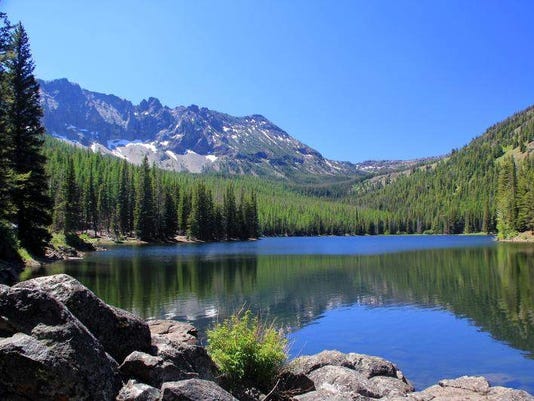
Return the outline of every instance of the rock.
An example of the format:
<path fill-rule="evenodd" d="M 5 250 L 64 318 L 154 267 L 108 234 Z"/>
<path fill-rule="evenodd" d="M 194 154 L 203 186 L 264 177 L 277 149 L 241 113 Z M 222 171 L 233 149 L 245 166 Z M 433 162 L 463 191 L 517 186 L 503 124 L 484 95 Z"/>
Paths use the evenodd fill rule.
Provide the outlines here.
<path fill-rule="evenodd" d="M 124 360 L 120 368 L 121 373 L 126 377 L 135 379 L 154 387 L 160 387 L 163 382 L 172 381 L 176 381 L 199 376 L 193 372 L 186 372 L 179 369 L 173 364 L 158 356 L 153 356 L 139 351 L 135 351 Z"/>
<path fill-rule="evenodd" d="M 368 381 L 373 385 L 373 389 L 378 393 L 380 397 L 391 396 L 403 396 L 414 391 L 414 387 L 410 384 L 396 378 L 385 376 L 374 376 Z"/>
<path fill-rule="evenodd" d="M 368 378 L 375 376 L 381 376 L 398 377 L 399 372 L 394 364 L 381 358 L 367 355 L 352 353 L 346 354 L 335 350 L 333 351 L 324 351 L 311 356 L 305 356 L 294 359 L 289 365 L 289 370 L 295 373 L 300 373 L 307 374 L 321 367 L 329 365 L 334 366 L 341 366 L 349 368 L 364 374 Z M 400 372 L 401 380 L 405 377 Z"/>
<path fill-rule="evenodd" d="M 239 386 L 236 388 L 232 388 L 232 395 L 236 398 L 241 401 L 263 401 L 267 396 L 261 392 L 258 388 L 251 386 Z M 218 383 L 222 386 L 225 384 Z M 281 399 L 286 400 L 286 397 Z"/>
<path fill-rule="evenodd" d="M 300 401 L 324 401 L 326 400 L 331 401 L 372 401 L 373 399 L 361 395 L 357 395 L 353 396 L 346 394 L 334 394 L 328 391 L 323 390 L 314 391 L 293 397 L 293 400 Z"/>
<path fill-rule="evenodd" d="M 411 393 L 404 397 L 396 396 L 389 396 L 382 399 L 385 401 L 455 401 L 459 400 L 472 401 L 534 401 L 534 397 L 526 392 L 502 387 L 491 387 L 486 379 L 482 377 L 472 377 L 464 376 L 459 378 L 451 380 L 442 380 L 436 385 L 430 387 L 420 392 Z"/>
<path fill-rule="evenodd" d="M 315 390 L 315 386 L 313 381 L 309 377 L 302 373 L 295 373 L 291 371 L 284 369 L 278 376 L 277 380 L 279 384 L 278 383 L 277 391 L 281 393 L 286 395 L 291 396 L 297 395 L 309 392 Z"/>
<path fill-rule="evenodd" d="M 152 335 L 161 335 L 172 341 L 194 345 L 198 345 L 198 330 L 192 325 L 188 323 L 171 320 L 151 320 L 146 322 Z"/>
<path fill-rule="evenodd" d="M 404 377 L 401 373 L 399 378 L 399 372 L 396 366 L 391 362 L 379 357 L 353 353 L 346 354 L 346 362 L 343 366 L 348 367 L 364 374 L 369 378 L 376 376 L 381 376 L 396 377 L 402 380 Z"/>
<path fill-rule="evenodd" d="M 129 312 L 107 305 L 92 292 L 75 279 L 65 274 L 59 274 L 50 276 L 36 278 L 19 283 L 14 287 L 39 289 L 51 294 L 66 306 L 87 328 L 100 342 L 104 348 L 116 361 L 121 362 L 133 351 L 149 351 L 151 338 L 149 329 L 147 324 L 139 318 Z"/>
<path fill-rule="evenodd" d="M 51 400 L 75 399 L 80 400 L 113 400 L 120 387 L 120 378 L 116 362 L 106 354 L 99 342 L 69 311 L 66 307 L 49 294 L 36 288 L 10 287 L 0 287 L 0 319 L 8 329 L 2 333 L 16 331 L 16 333 L 0 340 L 0 389 L 14 400 L 16 396 L 28 399 Z"/>
<path fill-rule="evenodd" d="M 316 389 L 327 391 L 333 395 L 346 395 L 353 397 L 360 395 L 373 398 L 379 398 L 380 394 L 373 384 L 368 380 L 366 376 L 359 372 L 345 367 L 327 365 L 313 371 L 309 374 L 309 378 L 313 381 Z"/>
<path fill-rule="evenodd" d="M 152 335 L 152 354 L 159 357 L 172 364 L 182 372 L 187 373 L 192 373 L 197 374 L 200 379 L 211 380 L 215 380 L 217 373 L 217 368 L 204 347 L 193 345 L 186 343 L 174 341 L 163 335 Z"/>
<path fill-rule="evenodd" d="M 336 395 L 340 397 L 345 393 L 352 397 L 356 397 L 356 395 L 376 398 L 380 397 L 397 395 L 401 396 L 413 391 L 413 387 L 405 378 L 401 371 L 392 363 L 381 358 L 367 355 L 353 353 L 345 354 L 338 351 L 324 351 L 316 355 L 299 357 L 289 363 L 285 371 L 297 376 L 302 375 L 307 377 L 313 381 L 315 387 L 320 394 L 309 395 L 313 397 L 320 397 L 326 390 L 331 396 Z"/>
<path fill-rule="evenodd" d="M 116 401 L 158 401 L 160 397 L 160 391 L 157 389 L 146 384 L 138 383 L 134 380 L 129 380 L 126 385 L 124 385 L 117 396 Z"/>
<path fill-rule="evenodd" d="M 291 361 L 287 367 L 287 370 L 292 372 L 295 374 L 302 374 L 306 375 L 315 370 L 324 366 L 330 365 L 337 366 L 342 366 L 347 363 L 345 354 L 338 351 L 324 351 L 314 355 L 299 357 Z"/>
<path fill-rule="evenodd" d="M 232 395 L 212 381 L 197 379 L 190 379 L 181 381 L 164 383 L 161 389 L 161 401 L 238 401 Z"/>

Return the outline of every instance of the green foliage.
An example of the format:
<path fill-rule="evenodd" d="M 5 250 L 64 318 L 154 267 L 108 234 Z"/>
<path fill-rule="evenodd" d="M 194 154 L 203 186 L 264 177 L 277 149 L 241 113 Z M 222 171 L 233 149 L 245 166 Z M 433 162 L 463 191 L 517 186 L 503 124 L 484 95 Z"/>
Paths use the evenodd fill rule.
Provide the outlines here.
<path fill-rule="evenodd" d="M 274 328 L 273 324 L 267 324 L 252 316 L 251 310 L 237 313 L 207 332 L 208 340 L 208 352 L 223 374 L 228 381 L 230 386 L 235 386 L 243 382 L 254 385 L 263 390 L 268 390 L 287 357 L 287 341 L 283 335 Z"/>
<path fill-rule="evenodd" d="M 51 222 L 50 210 L 51 202 L 48 193 L 48 180 L 45 173 L 46 160 L 42 153 L 44 130 L 41 124 L 42 113 L 39 102 L 39 87 L 33 75 L 34 68 L 27 35 L 21 24 L 12 27 L 4 14 L 0 12 L 0 231 L 0 259 L 11 259 L 20 245 L 37 256 L 43 255 L 45 245 L 49 239 L 48 226 Z"/>
<path fill-rule="evenodd" d="M 19 181 L 13 188 L 11 198 L 16 209 L 15 220 L 18 238 L 22 246 L 39 255 L 43 253 L 44 248 L 50 237 L 47 228 L 51 221 L 50 209 L 52 205 L 48 193 L 48 181 L 45 171 L 46 160 L 42 153 L 42 147 L 44 139 L 44 129 L 41 123 L 42 111 L 39 102 L 39 87 L 33 75 L 34 68 L 27 35 L 22 25 L 18 24 L 13 30 L 11 40 L 11 56 L 7 58 L 7 80 L 10 91 L 10 97 L 8 101 L 8 117 L 7 132 L 12 142 L 11 166 L 15 174 L 25 179 Z"/>
<path fill-rule="evenodd" d="M 357 206 L 372 209 L 377 209 L 387 213 L 386 228 L 390 233 L 400 232 L 418 233 L 430 230 L 436 233 L 454 234 L 478 232 L 495 232 L 498 215 L 497 209 L 503 211 L 507 208 L 511 227 L 504 225 L 502 218 L 499 229 L 508 233 L 516 229 L 515 217 L 519 212 L 512 203 L 505 207 L 504 200 L 514 201 L 519 184 L 514 184 L 508 162 L 504 161 L 503 153 L 518 160 L 526 156 L 521 151 L 532 152 L 532 146 L 526 146 L 534 140 L 534 106 L 489 128 L 485 134 L 475 139 L 462 149 L 453 151 L 449 156 L 436 163 L 426 165 L 404 173 L 372 178 L 355 186 L 353 202 Z M 524 179 L 522 189 L 523 193 L 528 186 Z M 528 195 L 524 195 L 524 202 L 528 203 Z"/>

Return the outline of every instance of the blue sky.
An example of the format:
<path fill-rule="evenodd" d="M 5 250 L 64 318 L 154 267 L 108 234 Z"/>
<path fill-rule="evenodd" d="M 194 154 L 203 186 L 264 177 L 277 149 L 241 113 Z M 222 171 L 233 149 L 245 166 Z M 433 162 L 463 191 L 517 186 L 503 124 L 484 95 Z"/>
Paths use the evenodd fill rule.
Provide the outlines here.
<path fill-rule="evenodd" d="M 404 159 L 443 154 L 462 146 L 494 123 L 534 103 L 534 1 L 453 0 L 329 1 L 291 0 L 180 1 L 176 0 L 90 0 L 0 0 L 0 7 L 15 22 L 21 20 L 29 34 L 38 77 L 45 79 L 65 77 L 90 90 L 114 94 L 136 102 L 153 95 L 169 106 L 196 104 L 234 115 L 263 114 L 290 134 L 333 159 L 355 161 L 370 159 Z"/>

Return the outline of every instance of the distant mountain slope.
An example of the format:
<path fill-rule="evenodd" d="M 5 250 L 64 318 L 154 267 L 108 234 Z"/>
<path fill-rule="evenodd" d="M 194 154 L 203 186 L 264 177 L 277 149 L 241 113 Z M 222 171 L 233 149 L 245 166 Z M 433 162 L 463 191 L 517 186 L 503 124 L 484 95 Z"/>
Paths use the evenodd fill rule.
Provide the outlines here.
<path fill-rule="evenodd" d="M 439 162 L 415 168 L 407 175 L 390 174 L 372 178 L 356 185 L 354 189 L 354 201 L 357 205 L 389 212 L 392 214 L 391 227 L 384 227 L 385 232 L 434 232 L 455 233 L 485 231 L 496 231 L 496 205 L 495 198 L 500 162 L 504 156 L 513 155 L 517 162 L 534 153 L 534 107 L 530 107 L 491 127 L 484 133 L 459 150 L 454 150 L 450 155 Z"/>
<path fill-rule="evenodd" d="M 45 128 L 52 135 L 103 153 L 109 153 L 139 165 L 145 154 L 150 161 L 163 168 L 170 170 L 196 172 L 219 171 L 227 173 L 278 176 L 288 176 L 306 174 L 333 176 L 363 174 L 355 164 L 324 159 L 320 153 L 292 137 L 261 115 L 236 117 L 196 106 L 170 108 L 161 104 L 158 99 L 150 98 L 137 105 L 118 97 L 89 91 L 65 79 L 49 81 L 40 81 Z"/>

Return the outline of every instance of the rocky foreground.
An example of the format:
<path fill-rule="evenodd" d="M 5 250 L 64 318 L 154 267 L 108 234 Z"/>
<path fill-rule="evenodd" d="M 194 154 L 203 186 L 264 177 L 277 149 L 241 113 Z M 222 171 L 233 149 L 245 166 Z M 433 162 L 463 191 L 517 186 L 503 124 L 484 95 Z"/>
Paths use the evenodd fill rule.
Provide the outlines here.
<path fill-rule="evenodd" d="M 276 379 L 273 391 L 266 395 L 253 388 L 242 386 L 232 394 L 223 387 L 216 367 L 205 350 L 198 342 L 196 329 L 188 323 L 159 320 L 146 322 L 126 311 L 107 305 L 79 282 L 68 275 L 61 274 L 24 281 L 11 287 L 0 285 L 0 400 L 49 400 L 53 401 L 76 400 L 160 401 L 187 400 L 297 400 L 301 401 L 334 400 L 438 401 L 461 400 L 513 401 L 534 400 L 533 396 L 523 391 L 491 386 L 483 377 L 463 377 L 452 380 L 444 380 L 420 392 L 414 392 L 414 388 L 395 365 L 381 358 L 353 353 L 345 354 L 335 351 L 325 351 L 316 355 L 300 357 L 290 362 Z"/>

